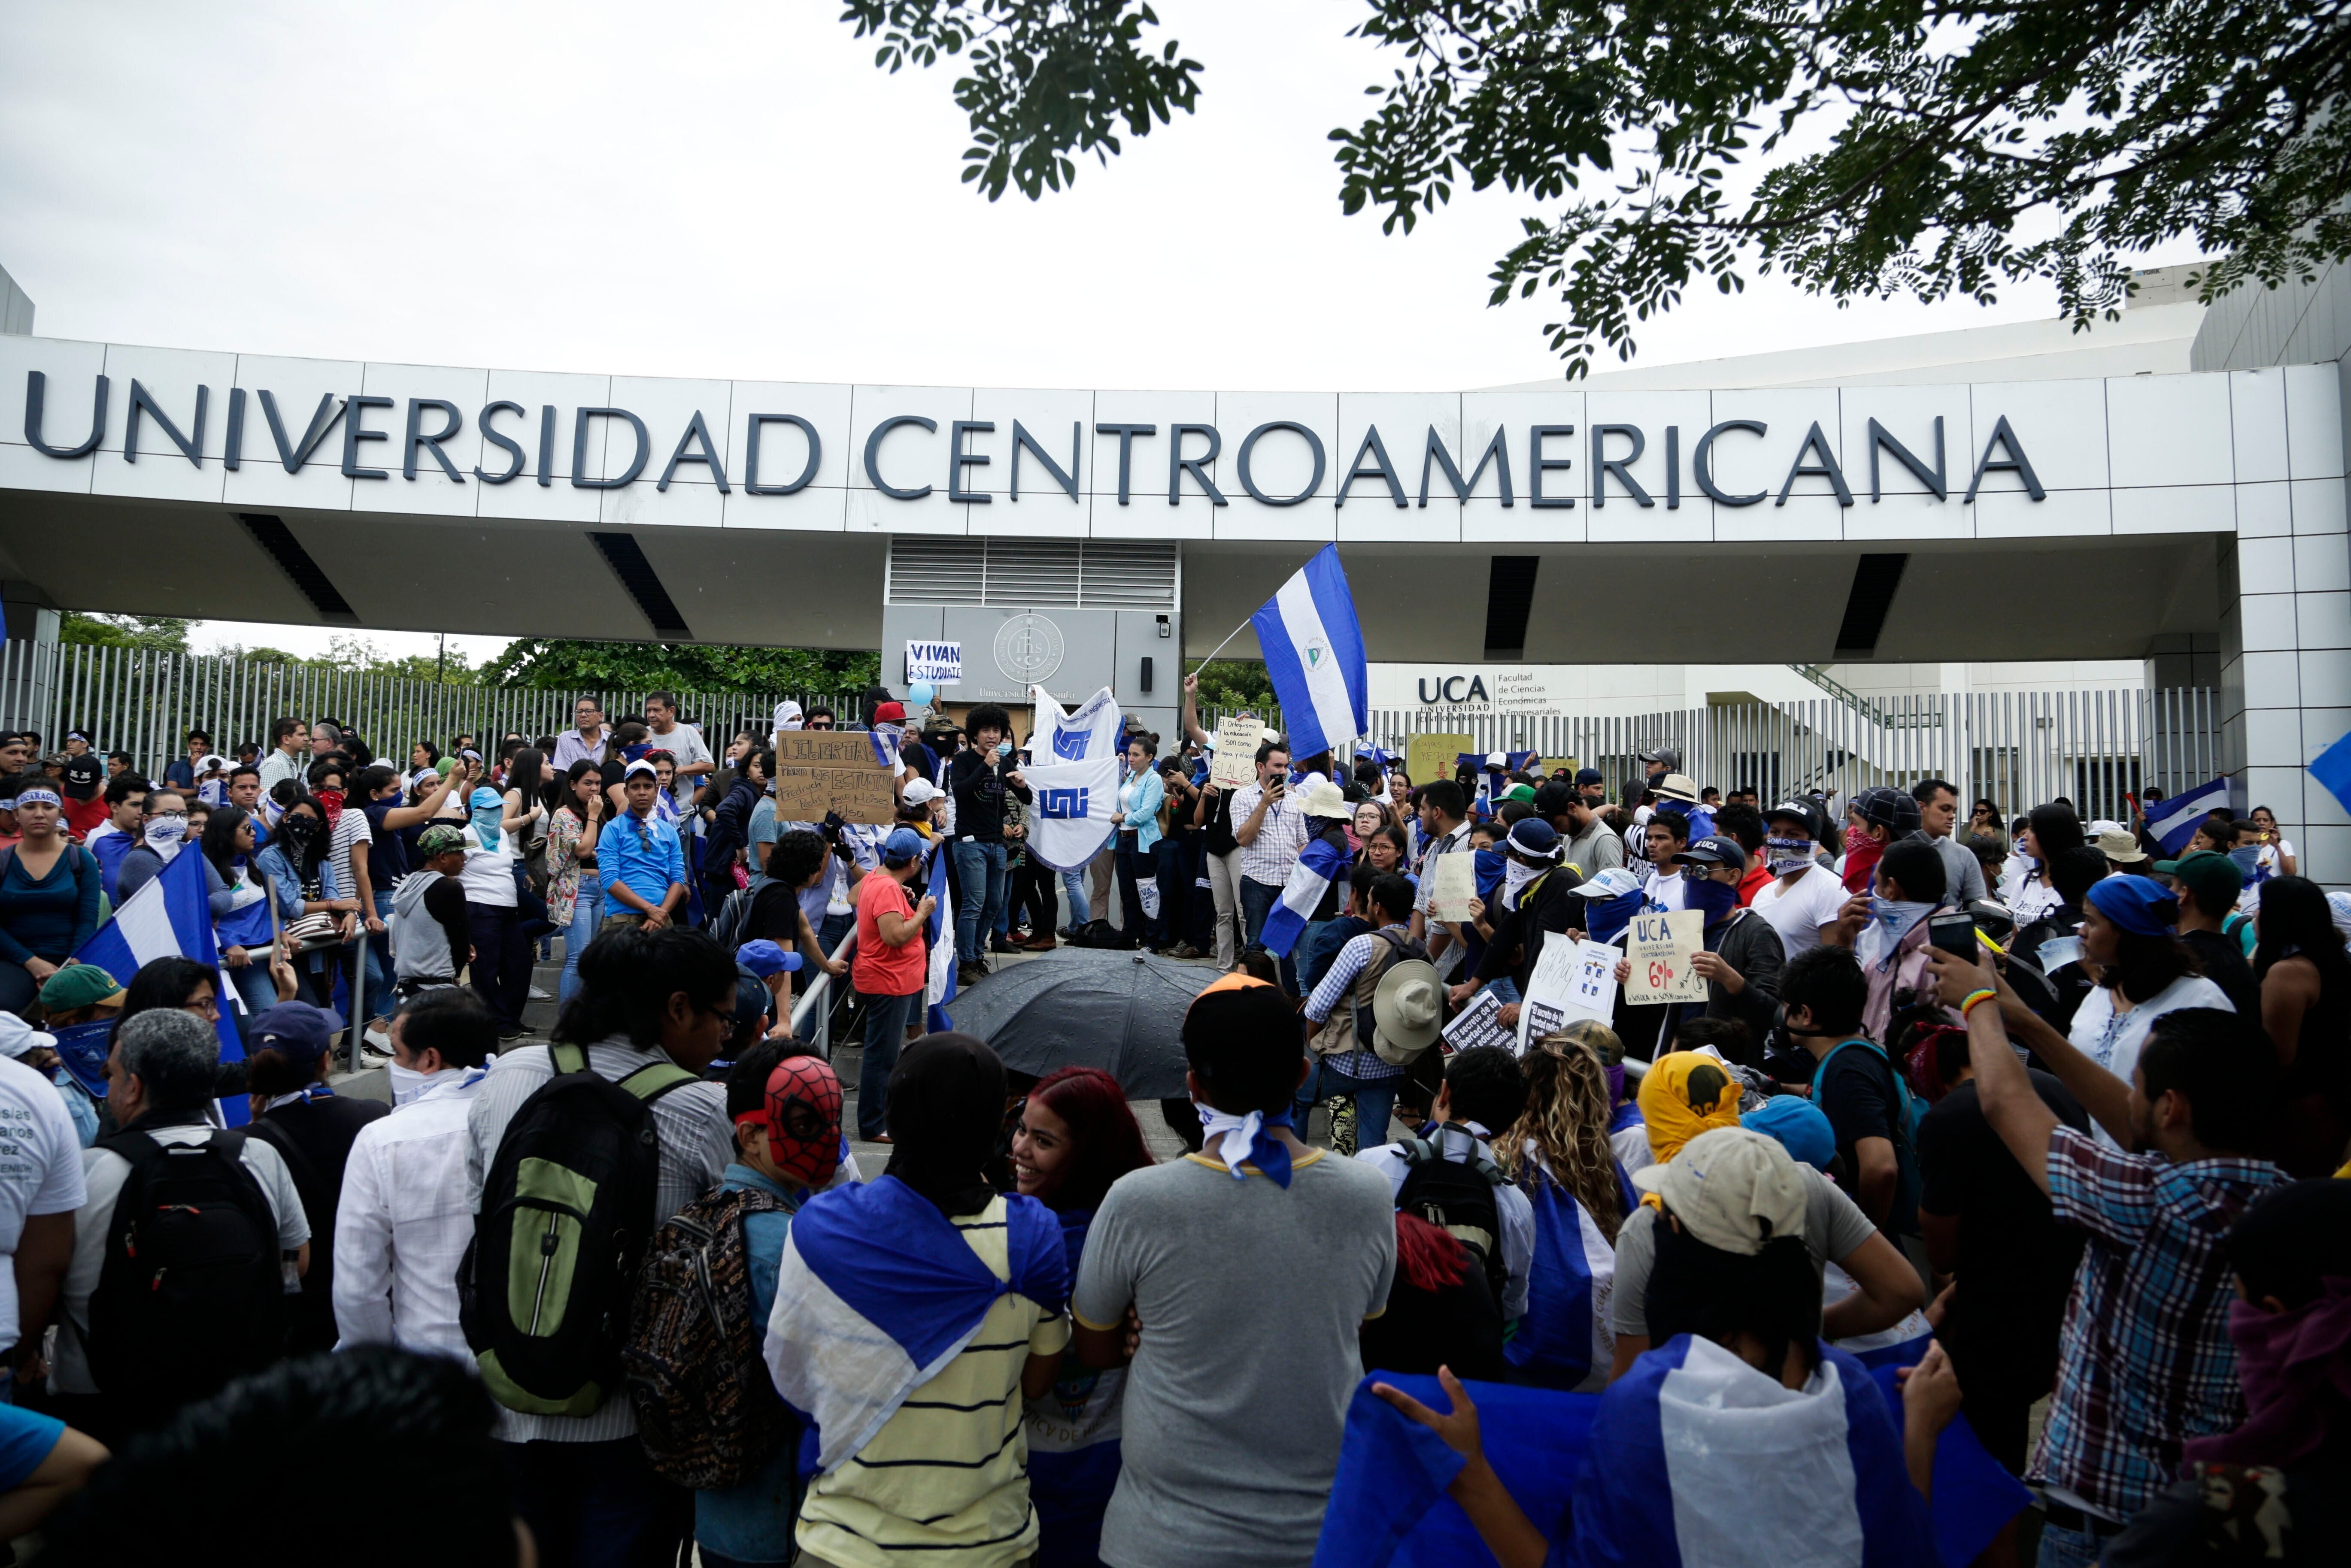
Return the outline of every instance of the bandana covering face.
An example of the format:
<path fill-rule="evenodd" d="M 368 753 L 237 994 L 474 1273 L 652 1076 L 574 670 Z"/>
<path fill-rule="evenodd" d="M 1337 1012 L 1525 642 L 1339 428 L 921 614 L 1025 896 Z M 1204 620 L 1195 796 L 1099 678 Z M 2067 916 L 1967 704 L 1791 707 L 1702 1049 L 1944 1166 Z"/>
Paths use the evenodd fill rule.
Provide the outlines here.
<path fill-rule="evenodd" d="M 1813 841 L 1808 838 L 1768 837 L 1766 843 L 1768 870 L 1776 877 L 1814 864 Z"/>
<path fill-rule="evenodd" d="M 503 811 L 502 798 L 495 789 L 485 786 L 475 790 L 469 800 L 469 818 L 485 849 L 495 851 L 498 847 L 502 829 Z"/>
<path fill-rule="evenodd" d="M 1684 879 L 1684 908 L 1701 911 L 1706 926 L 1715 925 L 1737 907 L 1738 890 L 1736 886 L 1717 881 L 1710 877 L 1698 880 Z"/>
<path fill-rule="evenodd" d="M 841 1149 L 841 1121 L 843 1096 L 840 1080 L 829 1063 L 813 1056 L 795 1056 L 779 1063 L 768 1080 L 763 1115 L 768 1136 L 769 1158 L 788 1178 L 815 1189 L 824 1187 L 838 1167 Z M 790 1131 L 795 1107 L 818 1118 L 822 1129 L 813 1137 L 799 1137 Z"/>
<path fill-rule="evenodd" d="M 331 828 L 339 820 L 346 796 L 346 792 L 339 789 L 324 789 L 314 792 L 314 796 L 319 803 L 324 812 L 327 823 Z"/>
<path fill-rule="evenodd" d="M 1936 904 L 1924 901 L 1886 899 L 1873 893 L 1870 899 L 1870 919 L 1879 929 L 1883 938 L 1885 959 L 1880 967 L 1891 962 L 1898 943 L 1937 908 Z"/>
<path fill-rule="evenodd" d="M 1246 1179 L 1243 1162 L 1256 1166 L 1259 1172 L 1286 1189 L 1291 1179 L 1291 1158 L 1287 1147 L 1272 1135 L 1271 1127 L 1293 1126 L 1292 1110 L 1287 1106 L 1270 1114 L 1252 1110 L 1244 1116 L 1236 1116 L 1195 1100 L 1194 1104 L 1204 1127 L 1204 1142 L 1237 1180 Z"/>
<path fill-rule="evenodd" d="M 1502 908 L 1506 910 L 1515 909 L 1526 885 L 1550 869 L 1549 866 L 1529 866 L 1514 858 L 1506 857 L 1505 877 L 1502 893 Z"/>
<path fill-rule="evenodd" d="M 189 826 L 186 817 L 159 817 L 145 826 L 142 836 L 144 843 L 152 849 L 168 864 L 183 846 Z"/>

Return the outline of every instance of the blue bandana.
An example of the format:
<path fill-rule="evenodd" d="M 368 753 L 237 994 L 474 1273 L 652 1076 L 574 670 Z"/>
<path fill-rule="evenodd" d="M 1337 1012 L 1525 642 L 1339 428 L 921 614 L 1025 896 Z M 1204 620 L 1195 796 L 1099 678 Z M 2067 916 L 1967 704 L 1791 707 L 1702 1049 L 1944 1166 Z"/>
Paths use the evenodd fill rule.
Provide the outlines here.
<path fill-rule="evenodd" d="M 1254 1111 L 1238 1117 L 1195 1101 L 1204 1129 L 1204 1143 L 1213 1157 L 1221 1159 L 1236 1180 L 1245 1179 L 1244 1162 L 1255 1166 L 1259 1172 L 1284 1189 L 1290 1184 L 1293 1165 L 1287 1146 L 1272 1135 L 1271 1128 L 1293 1126 L 1293 1112 L 1288 1105 L 1271 1113 Z"/>

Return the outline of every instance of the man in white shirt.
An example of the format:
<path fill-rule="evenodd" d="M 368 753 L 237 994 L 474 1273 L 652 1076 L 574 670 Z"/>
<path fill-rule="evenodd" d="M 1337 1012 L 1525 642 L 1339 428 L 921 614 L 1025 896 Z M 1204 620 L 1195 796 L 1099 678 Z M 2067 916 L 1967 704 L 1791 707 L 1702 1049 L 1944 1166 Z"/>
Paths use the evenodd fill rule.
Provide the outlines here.
<path fill-rule="evenodd" d="M 335 1224 L 333 1302 L 340 1348 L 377 1342 L 471 1360 L 460 1323 L 455 1273 L 475 1230 L 466 1181 L 467 1117 L 496 1045 L 497 1021 L 470 991 L 450 987 L 425 992 L 403 1004 L 391 1024 L 393 1113 L 363 1127 L 350 1150 Z"/>
<path fill-rule="evenodd" d="M 308 736 L 300 720 L 289 717 L 282 717 L 272 721 L 272 748 L 258 763 L 260 793 L 265 795 L 280 782 L 301 779 L 303 771 L 302 750 Z"/>
<path fill-rule="evenodd" d="M 5 1359 L 23 1363 L 37 1350 L 74 1250 L 76 1214 L 87 1199 L 79 1139 L 57 1088 L 46 1076 L 14 1056 L 0 1056 L 0 1352 L 10 1352 Z M 0 1374 L 0 1386 L 5 1386 L 8 1375 Z"/>
<path fill-rule="evenodd" d="M 106 1068 L 109 1106 L 125 1131 L 142 1133 L 162 1146 L 195 1146 L 206 1143 L 215 1131 L 205 1117 L 217 1088 L 218 1041 L 212 1026 L 184 1010 L 159 1009 L 135 1015 L 120 1027 Z M 122 1397 L 139 1390 L 100 1390 L 93 1377 L 86 1349 L 91 1298 L 100 1282 L 115 1208 L 133 1167 L 123 1155 L 99 1146 L 82 1153 L 87 1200 L 75 1219 L 72 1254 L 62 1286 L 62 1326 L 49 1383 L 54 1394 L 74 1401 L 70 1424 L 103 1433 L 112 1428 Z M 239 1162 L 258 1186 L 275 1221 L 279 1254 L 291 1259 L 296 1280 L 308 1270 L 310 1229 L 293 1180 L 277 1149 L 260 1138 L 247 1137 L 239 1146 Z"/>
<path fill-rule="evenodd" d="M 1836 924 L 1847 897 L 1842 883 L 1832 871 L 1818 863 L 1813 814 L 1802 802 L 1789 801 L 1777 804 L 1765 815 L 1767 866 L 1776 878 L 1756 892 L 1750 907 L 1779 933 L 1789 959 L 1819 946 Z"/>
<path fill-rule="evenodd" d="M 678 722 L 675 695 L 663 691 L 649 694 L 644 706 L 650 742 L 655 749 L 668 751 L 676 762 L 674 790 L 682 799 L 690 794 L 701 777 L 715 772 L 715 759 L 698 729 Z"/>
<path fill-rule="evenodd" d="M 1412 936 L 1425 942 L 1441 977 L 1449 981 L 1458 973 L 1466 950 L 1466 930 L 1460 924 L 1434 922 L 1429 916 L 1435 880 L 1434 862 L 1444 854 L 1475 853 L 1470 846 L 1467 793 L 1458 782 L 1439 779 L 1421 790 L 1420 824 L 1426 848 L 1419 865 L 1415 907 L 1410 925 Z"/>
<path fill-rule="evenodd" d="M 1647 863 L 1643 880 L 1643 913 L 1656 913 L 1678 910 L 1687 907 L 1681 868 L 1672 858 L 1688 847 L 1689 819 L 1678 812 L 1658 812 L 1651 815 L 1643 831 Z"/>
<path fill-rule="evenodd" d="M 1241 850 L 1240 898 L 1243 909 L 1245 943 L 1256 941 L 1307 840 L 1306 820 L 1288 794 L 1289 751 L 1276 742 L 1261 742 L 1256 759 L 1259 781 L 1236 792 L 1230 812 L 1235 839 Z"/>

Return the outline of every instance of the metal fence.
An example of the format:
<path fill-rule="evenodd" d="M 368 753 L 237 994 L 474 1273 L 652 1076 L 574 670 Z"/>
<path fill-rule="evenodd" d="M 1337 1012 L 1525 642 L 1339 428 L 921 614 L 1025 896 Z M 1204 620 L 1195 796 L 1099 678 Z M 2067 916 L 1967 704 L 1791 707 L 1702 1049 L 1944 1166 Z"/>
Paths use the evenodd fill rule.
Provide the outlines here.
<path fill-rule="evenodd" d="M 2154 786 L 2169 794 L 2208 782 L 2222 771 L 2219 692 L 2211 688 L 1925 694 L 1854 703 L 1831 699 L 1783 704 L 1730 704 L 1629 716 L 1574 717 L 1494 714 L 1463 717 L 1454 711 L 1374 710 L 1372 742 L 1399 753 L 1412 733 L 1468 733 L 1476 751 L 1532 751 L 1600 769 L 1614 792 L 1644 773 L 1639 755 L 1662 745 L 1680 751 L 1683 772 L 1702 786 L 1756 788 L 1767 801 L 1802 790 L 1842 797 L 1877 784 L 1907 786 L 1932 775 L 1953 782 L 1966 803 L 1986 796 L 2008 816 L 2063 795 L 2085 817 L 2125 818 L 2124 794 Z"/>
<path fill-rule="evenodd" d="M 38 732 L 45 748 L 58 749 L 68 728 L 87 732 L 99 751 L 124 751 L 151 776 L 184 753 L 183 736 L 192 728 L 204 729 L 224 755 L 246 741 L 267 747 L 269 724 L 276 718 L 331 719 L 362 737 L 380 758 L 404 763 L 412 744 L 423 740 L 444 749 L 460 733 L 491 744 L 510 732 L 533 740 L 570 728 L 575 700 L 584 695 L 599 697 L 608 716 L 642 711 L 645 692 L 605 689 L 556 690 L 439 682 L 226 656 L 191 656 L 123 648 L 12 640 L 0 643 L 0 724 Z M 700 692 L 676 691 L 681 718 L 721 743 L 739 729 L 765 732 L 782 697 L 832 707 L 844 725 L 863 722 L 862 695 L 800 692 Z"/>

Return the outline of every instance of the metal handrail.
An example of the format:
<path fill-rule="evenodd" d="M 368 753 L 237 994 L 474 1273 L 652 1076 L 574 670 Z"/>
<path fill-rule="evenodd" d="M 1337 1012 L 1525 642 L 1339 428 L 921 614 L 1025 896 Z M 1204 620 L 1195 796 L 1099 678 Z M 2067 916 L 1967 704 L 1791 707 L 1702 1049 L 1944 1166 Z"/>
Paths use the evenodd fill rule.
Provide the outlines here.
<path fill-rule="evenodd" d="M 1791 662 L 1789 668 L 1851 710 L 1882 728 L 1934 728 L 1941 725 L 1940 714 L 1929 712 L 1912 714 L 1890 712 L 1884 704 L 1864 697 L 1837 680 L 1816 665 Z"/>
<path fill-rule="evenodd" d="M 818 1013 L 818 1032 L 812 1040 L 829 1058 L 831 1009 L 829 1002 L 831 974 L 820 970 L 794 1005 L 790 1018 L 791 1033 L 799 1037 L 812 1010 L 822 1009 Z M 858 936 L 853 926 L 829 957 L 833 961 L 847 960 L 852 954 Z"/>

